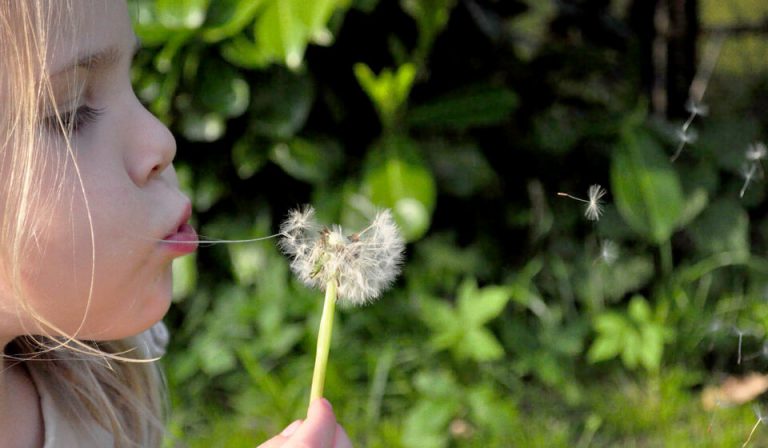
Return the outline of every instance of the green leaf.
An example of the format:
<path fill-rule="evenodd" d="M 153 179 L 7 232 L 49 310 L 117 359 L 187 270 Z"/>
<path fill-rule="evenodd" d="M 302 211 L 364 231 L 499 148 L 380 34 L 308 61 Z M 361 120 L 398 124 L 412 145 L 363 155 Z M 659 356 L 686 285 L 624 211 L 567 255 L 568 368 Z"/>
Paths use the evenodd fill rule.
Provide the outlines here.
<path fill-rule="evenodd" d="M 624 132 L 621 143 L 615 152 L 612 163 L 611 174 L 613 193 L 619 211 L 626 222 L 638 233 L 652 242 L 659 245 L 670 238 L 681 218 L 684 204 L 680 183 L 674 170 L 656 141 L 643 129 L 631 129 Z"/>
<path fill-rule="evenodd" d="M 262 50 L 262 58 L 280 61 L 290 68 L 295 69 L 301 64 L 306 44 L 306 30 L 298 15 L 301 0 L 272 0 L 267 5 L 259 19 L 254 25 L 255 39 Z"/>
<path fill-rule="evenodd" d="M 461 323 L 451 306 L 443 301 L 437 299 L 423 298 L 420 303 L 420 313 L 421 317 L 430 328 L 435 332 L 443 332 L 461 325 Z"/>
<path fill-rule="evenodd" d="M 697 188 L 686 200 L 686 202 L 678 223 L 678 228 L 682 228 L 686 226 L 699 216 L 701 212 L 705 210 L 709 202 L 709 198 L 707 192 L 702 188 Z"/>
<path fill-rule="evenodd" d="M 742 261 L 746 261 L 750 252 L 749 229 L 749 216 L 739 202 L 734 199 L 719 199 L 710 205 L 689 227 L 690 234 L 697 248 L 705 254 L 716 254 L 724 252 L 730 252 L 741 257 Z"/>
<path fill-rule="evenodd" d="M 230 256 L 233 272 L 237 281 L 238 285 L 243 286 L 254 284 L 258 277 L 258 275 L 265 266 L 267 258 L 262 247 L 254 245 L 228 245 L 227 248 Z"/>
<path fill-rule="evenodd" d="M 250 87 L 243 77 L 230 65 L 216 59 L 207 59 L 200 70 L 200 82 L 197 88 L 197 97 L 205 107 L 212 111 L 230 118 L 242 115 L 248 107 L 250 99 Z"/>
<path fill-rule="evenodd" d="M 644 324 L 649 323 L 652 319 L 652 313 L 650 307 L 645 299 L 640 296 L 635 295 L 630 301 L 628 309 L 629 316 L 638 324 Z"/>
<path fill-rule="evenodd" d="M 587 357 L 590 362 L 595 363 L 611 359 L 619 355 L 622 347 L 622 340 L 615 335 L 600 335 L 592 344 L 588 350 Z"/>
<path fill-rule="evenodd" d="M 201 369 L 209 376 L 214 376 L 231 370 L 236 365 L 236 359 L 230 347 L 217 340 L 210 334 L 199 340 L 199 345 L 194 349 L 199 352 L 199 357 L 201 364 Z"/>
<path fill-rule="evenodd" d="M 603 296 L 607 299 L 614 301 L 619 301 L 628 293 L 634 292 L 645 286 L 654 278 L 654 264 L 651 256 L 621 257 L 609 264 L 603 260 L 599 260 L 596 265 L 590 264 L 587 268 L 587 275 L 577 282 L 577 291 L 580 297 L 586 300 L 590 298 Z"/>
<path fill-rule="evenodd" d="M 134 29 L 137 35 L 141 40 L 143 46 L 150 47 L 154 47 L 162 44 L 169 40 L 174 33 L 174 30 L 170 29 L 160 22 L 157 14 L 156 5 L 153 0 L 135 0 L 135 6 L 128 9 L 130 10 Z"/>
<path fill-rule="evenodd" d="M 267 151 L 262 149 L 266 142 L 259 141 L 249 134 L 246 134 L 235 143 L 232 148 L 232 161 L 237 170 L 238 176 L 242 179 L 247 179 L 257 172 L 266 164 L 268 155 Z"/>
<path fill-rule="evenodd" d="M 642 350 L 640 356 L 640 362 L 644 368 L 649 371 L 654 372 L 658 370 L 661 364 L 665 339 L 663 329 L 657 325 L 649 325 L 641 328 Z"/>
<path fill-rule="evenodd" d="M 456 348 L 457 356 L 460 359 L 471 359 L 478 362 L 485 362 L 497 360 L 503 358 L 504 354 L 503 348 L 493 334 L 485 328 L 479 327 L 475 328 L 471 328 L 465 332 L 462 339 Z"/>
<path fill-rule="evenodd" d="M 449 407 L 444 406 L 443 403 L 430 401 L 419 401 L 413 408 L 409 410 L 404 419 L 402 433 L 402 443 L 405 448 L 443 448 L 447 446 L 448 430 L 447 432 L 448 425 L 455 411 Z"/>
<path fill-rule="evenodd" d="M 179 126 L 184 137 L 193 142 L 212 142 L 221 138 L 226 130 L 226 123 L 223 117 L 219 114 L 214 112 L 206 113 L 202 113 L 196 110 L 190 110 L 182 116 Z"/>
<path fill-rule="evenodd" d="M 395 121 L 398 111 L 406 102 L 416 76 L 416 67 L 409 63 L 403 64 L 394 71 L 390 69 L 384 69 L 377 75 L 366 65 L 362 63 L 356 63 L 353 68 L 355 76 L 363 89 L 373 103 L 385 128 L 391 128 Z"/>
<path fill-rule="evenodd" d="M 254 92 L 249 115 L 251 117 L 250 130 L 256 135 L 275 140 L 285 140 L 291 138 L 304 126 L 314 99 L 314 90 L 312 82 L 307 75 L 288 72 L 283 69 L 271 71 L 264 78 L 256 80 L 260 88 Z"/>
<path fill-rule="evenodd" d="M 334 12 L 338 9 L 343 8 L 348 6 L 350 0 L 317 0 L 310 2 L 303 2 L 298 10 L 299 17 L 306 29 L 307 36 L 310 41 L 319 44 L 329 44 L 331 37 L 327 26 Z"/>
<path fill-rule="evenodd" d="M 309 183 L 320 183 L 330 178 L 336 169 L 342 158 L 341 149 L 336 145 L 329 142 L 324 144 L 299 138 L 295 138 L 288 142 L 274 145 L 269 158 L 286 172 L 295 178 Z"/>
<path fill-rule="evenodd" d="M 637 367 L 640 361 L 643 349 L 642 345 L 642 341 L 636 329 L 633 328 L 628 330 L 624 339 L 624 344 L 620 356 L 623 363 L 628 369 L 633 370 Z"/>
<path fill-rule="evenodd" d="M 347 5 L 349 0 L 321 0 L 310 2 L 302 0 L 260 0 L 251 5 L 239 5 L 230 13 L 222 15 L 226 23 L 208 30 L 203 36 L 209 41 L 218 40 L 228 36 L 233 37 L 222 46 L 222 53 L 226 59 L 243 68 L 261 68 L 273 63 L 279 63 L 293 70 L 298 69 L 301 65 L 307 45 L 311 42 L 326 44 L 333 39 L 327 27 L 334 11 Z M 253 16 L 257 16 L 253 24 L 253 40 L 237 33 L 248 23 Z"/>
<path fill-rule="evenodd" d="M 385 139 L 376 147 L 370 151 L 362 183 L 362 191 L 375 205 L 392 209 L 395 219 L 400 227 L 406 240 L 413 241 L 424 235 L 429 227 L 437 193 L 433 176 L 421 159 L 414 142 L 405 137 L 397 136 Z"/>
<path fill-rule="evenodd" d="M 208 7 L 210 0 L 156 0 L 157 18 L 164 26 L 170 29 L 197 29 L 204 23 Z"/>
<path fill-rule="evenodd" d="M 266 0 L 216 0 L 216 7 L 209 9 L 208 15 L 202 35 L 203 40 L 213 43 L 232 37 L 239 33 L 249 24 L 253 21 L 262 6 Z"/>
<path fill-rule="evenodd" d="M 594 326 L 598 333 L 617 335 L 623 333 L 629 324 L 621 314 L 614 312 L 607 312 L 596 316 Z"/>
<path fill-rule="evenodd" d="M 479 326 L 499 316 L 504 309 L 511 297 L 509 288 L 501 286 L 488 286 L 481 289 L 477 289 L 472 280 L 466 281 L 474 286 L 470 288 L 461 287 L 458 299 L 458 312 L 467 326 Z"/>
<path fill-rule="evenodd" d="M 407 121 L 412 126 L 418 128 L 426 128 L 464 130 L 470 128 L 496 125 L 509 119 L 510 115 L 518 105 L 518 98 L 516 94 L 507 88 L 482 85 L 480 86 L 472 86 L 461 91 L 450 93 L 431 101 L 412 108 L 408 111 Z"/>

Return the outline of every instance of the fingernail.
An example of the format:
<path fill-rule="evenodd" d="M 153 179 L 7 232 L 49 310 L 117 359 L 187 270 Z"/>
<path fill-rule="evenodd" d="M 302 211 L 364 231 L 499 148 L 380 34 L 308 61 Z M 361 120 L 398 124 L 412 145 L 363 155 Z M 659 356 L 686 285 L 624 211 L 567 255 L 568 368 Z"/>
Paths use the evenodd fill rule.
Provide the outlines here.
<path fill-rule="evenodd" d="M 288 426 L 281 432 L 281 436 L 288 437 L 289 437 L 294 434 L 301 425 L 302 421 L 300 420 L 296 420 Z"/>

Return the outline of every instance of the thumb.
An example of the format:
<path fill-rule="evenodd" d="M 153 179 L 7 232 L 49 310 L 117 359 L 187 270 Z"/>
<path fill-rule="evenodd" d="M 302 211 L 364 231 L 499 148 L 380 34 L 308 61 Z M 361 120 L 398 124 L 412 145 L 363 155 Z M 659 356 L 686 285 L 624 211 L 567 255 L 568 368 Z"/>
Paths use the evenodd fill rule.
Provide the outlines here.
<path fill-rule="evenodd" d="M 306 420 L 298 428 L 294 434 L 289 439 L 288 447 L 295 446 L 309 446 L 321 448 L 328 448 L 332 447 L 336 434 L 336 420 L 330 403 L 325 398 L 320 398 L 313 401 L 310 406 Z"/>

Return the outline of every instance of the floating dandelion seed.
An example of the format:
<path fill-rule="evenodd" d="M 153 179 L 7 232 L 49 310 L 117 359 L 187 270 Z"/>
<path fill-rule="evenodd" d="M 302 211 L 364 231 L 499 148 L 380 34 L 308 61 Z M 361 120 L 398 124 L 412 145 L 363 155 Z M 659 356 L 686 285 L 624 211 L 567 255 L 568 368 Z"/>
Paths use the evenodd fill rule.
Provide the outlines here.
<path fill-rule="evenodd" d="M 746 447 L 749 443 L 754 433 L 760 424 L 768 421 L 768 416 L 763 416 L 760 408 L 756 405 L 753 405 L 753 411 L 757 419 L 757 420 L 750 433 L 746 441 L 743 443 L 742 448 Z"/>
<path fill-rule="evenodd" d="M 768 149 L 765 144 L 761 142 L 756 142 L 758 143 L 750 144 L 745 154 L 747 161 L 752 162 L 758 162 L 763 159 L 768 155 Z"/>
<path fill-rule="evenodd" d="M 700 102 L 694 101 L 693 99 L 689 99 L 686 104 L 686 109 L 691 115 L 696 116 L 707 116 L 709 112 L 709 106 Z"/>
<path fill-rule="evenodd" d="M 600 259 L 605 263 L 609 265 L 614 263 L 618 259 L 619 255 L 619 250 L 617 244 L 611 240 L 604 240 L 601 242 L 600 253 Z"/>
<path fill-rule="evenodd" d="M 320 325 L 310 401 L 322 396 L 333 325 L 333 317 L 336 301 L 354 305 L 364 305 L 378 298 L 385 289 L 390 286 L 399 273 L 403 257 L 404 242 L 389 210 L 379 212 L 368 227 L 357 233 L 346 235 L 340 226 L 322 227 L 315 220 L 313 207 L 308 206 L 290 212 L 280 229 L 281 239 L 279 244 L 284 253 L 291 258 L 290 268 L 305 285 L 325 290 L 325 299 Z"/>
<path fill-rule="evenodd" d="M 676 134 L 678 141 L 682 144 L 691 144 L 696 142 L 698 138 L 697 132 L 693 128 L 685 127 L 677 130 Z"/>
<path fill-rule="evenodd" d="M 740 198 L 744 198 L 743 197 L 749 185 L 754 178 L 757 170 L 757 164 L 753 163 L 742 167 L 742 176 L 744 179 L 744 183 L 740 191 Z"/>
<path fill-rule="evenodd" d="M 603 212 L 602 197 L 606 195 L 608 191 L 597 184 L 589 186 L 588 195 L 588 200 L 583 199 L 563 192 L 558 192 L 557 195 L 566 197 L 589 204 L 585 210 L 585 216 L 588 220 L 595 221 L 599 220 L 600 217 Z"/>

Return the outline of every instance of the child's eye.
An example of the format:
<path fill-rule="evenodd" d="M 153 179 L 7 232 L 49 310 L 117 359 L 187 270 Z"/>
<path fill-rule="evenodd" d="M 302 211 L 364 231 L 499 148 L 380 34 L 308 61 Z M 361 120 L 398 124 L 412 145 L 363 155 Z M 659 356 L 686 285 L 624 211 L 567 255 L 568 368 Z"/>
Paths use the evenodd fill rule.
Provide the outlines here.
<path fill-rule="evenodd" d="M 98 109 L 85 105 L 79 107 L 75 110 L 61 113 L 58 118 L 55 114 L 44 118 L 44 125 L 51 131 L 56 132 L 65 132 L 68 134 L 76 134 L 89 124 L 93 122 L 103 111 L 103 109 Z"/>

